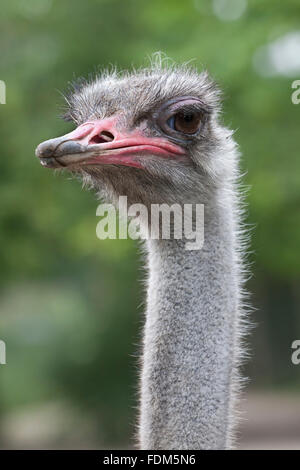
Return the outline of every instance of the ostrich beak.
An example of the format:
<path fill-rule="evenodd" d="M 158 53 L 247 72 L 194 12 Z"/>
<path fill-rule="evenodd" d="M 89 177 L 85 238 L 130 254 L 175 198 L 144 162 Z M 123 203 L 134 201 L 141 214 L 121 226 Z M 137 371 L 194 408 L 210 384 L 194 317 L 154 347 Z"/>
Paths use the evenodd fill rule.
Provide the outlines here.
<path fill-rule="evenodd" d="M 145 136 L 141 130 L 137 129 L 127 132 L 121 131 L 117 128 L 116 123 L 117 119 L 113 117 L 108 119 L 86 122 L 78 127 L 73 131 L 63 136 L 45 141 L 39 144 L 36 150 L 36 156 L 39 158 L 42 165 L 50 168 L 75 167 L 87 165 L 108 164 L 118 164 L 138 167 L 142 167 L 141 158 L 136 158 L 145 155 L 157 155 L 161 157 L 178 158 L 182 158 L 185 153 L 182 147 L 170 142 L 165 138 Z"/>

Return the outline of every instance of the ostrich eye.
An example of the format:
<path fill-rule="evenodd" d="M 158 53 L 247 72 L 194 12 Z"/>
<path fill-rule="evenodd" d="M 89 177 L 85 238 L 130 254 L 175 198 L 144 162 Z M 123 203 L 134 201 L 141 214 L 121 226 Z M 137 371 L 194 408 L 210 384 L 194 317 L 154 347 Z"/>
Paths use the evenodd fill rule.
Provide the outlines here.
<path fill-rule="evenodd" d="M 210 111 L 209 107 L 199 99 L 195 97 L 184 96 L 170 100 L 163 105 L 153 115 L 153 116 L 161 130 L 171 138 L 183 141 L 191 141 L 198 135 L 200 130 L 207 122 Z"/>
<path fill-rule="evenodd" d="M 168 126 L 172 129 L 186 134 L 193 134 L 197 132 L 200 126 L 201 122 L 201 117 L 200 113 L 190 112 L 186 113 L 184 112 L 180 112 L 170 117 L 167 121 Z"/>

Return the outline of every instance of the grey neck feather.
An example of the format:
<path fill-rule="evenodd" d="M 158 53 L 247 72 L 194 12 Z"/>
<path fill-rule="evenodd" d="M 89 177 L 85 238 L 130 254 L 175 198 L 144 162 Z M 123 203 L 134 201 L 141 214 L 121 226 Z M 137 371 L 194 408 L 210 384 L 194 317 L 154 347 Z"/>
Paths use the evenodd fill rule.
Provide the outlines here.
<path fill-rule="evenodd" d="M 219 190 L 205 207 L 205 240 L 203 248 L 198 251 L 186 251 L 183 240 L 147 240 L 149 275 L 142 375 L 141 380 L 141 409 L 139 431 L 141 449 L 223 449 L 231 447 L 232 428 L 234 423 L 232 411 L 238 380 L 237 376 L 239 288 L 238 249 L 236 238 L 234 202 L 230 196 Z"/>

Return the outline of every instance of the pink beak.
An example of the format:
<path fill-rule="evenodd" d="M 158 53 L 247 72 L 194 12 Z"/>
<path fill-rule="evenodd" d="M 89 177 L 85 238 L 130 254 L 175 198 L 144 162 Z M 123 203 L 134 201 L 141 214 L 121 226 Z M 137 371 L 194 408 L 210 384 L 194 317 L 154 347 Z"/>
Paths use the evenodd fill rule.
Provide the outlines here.
<path fill-rule="evenodd" d="M 87 122 L 81 125 L 71 132 L 63 136 L 45 141 L 38 145 L 36 151 L 36 155 L 44 166 L 54 168 L 62 167 L 104 164 L 118 164 L 138 167 L 142 167 L 140 159 L 141 155 L 157 155 L 166 158 L 182 158 L 185 152 L 179 145 L 174 144 L 163 138 L 157 137 L 146 137 L 140 130 L 136 130 L 124 133 L 116 128 L 117 117 L 107 118 L 108 119 Z"/>

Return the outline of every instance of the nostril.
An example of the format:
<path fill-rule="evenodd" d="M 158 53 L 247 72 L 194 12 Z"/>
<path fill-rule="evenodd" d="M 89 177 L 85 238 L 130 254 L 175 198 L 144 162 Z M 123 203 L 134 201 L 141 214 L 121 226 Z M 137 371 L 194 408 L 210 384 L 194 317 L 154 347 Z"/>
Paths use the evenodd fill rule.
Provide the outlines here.
<path fill-rule="evenodd" d="M 114 139 L 114 138 L 113 134 L 108 131 L 103 131 L 99 134 L 94 136 L 93 137 L 90 141 L 89 144 L 98 144 L 113 141 Z"/>
<path fill-rule="evenodd" d="M 100 134 L 100 136 L 104 138 L 106 141 L 110 141 L 114 140 L 114 136 L 111 132 L 107 131 L 102 131 Z"/>

